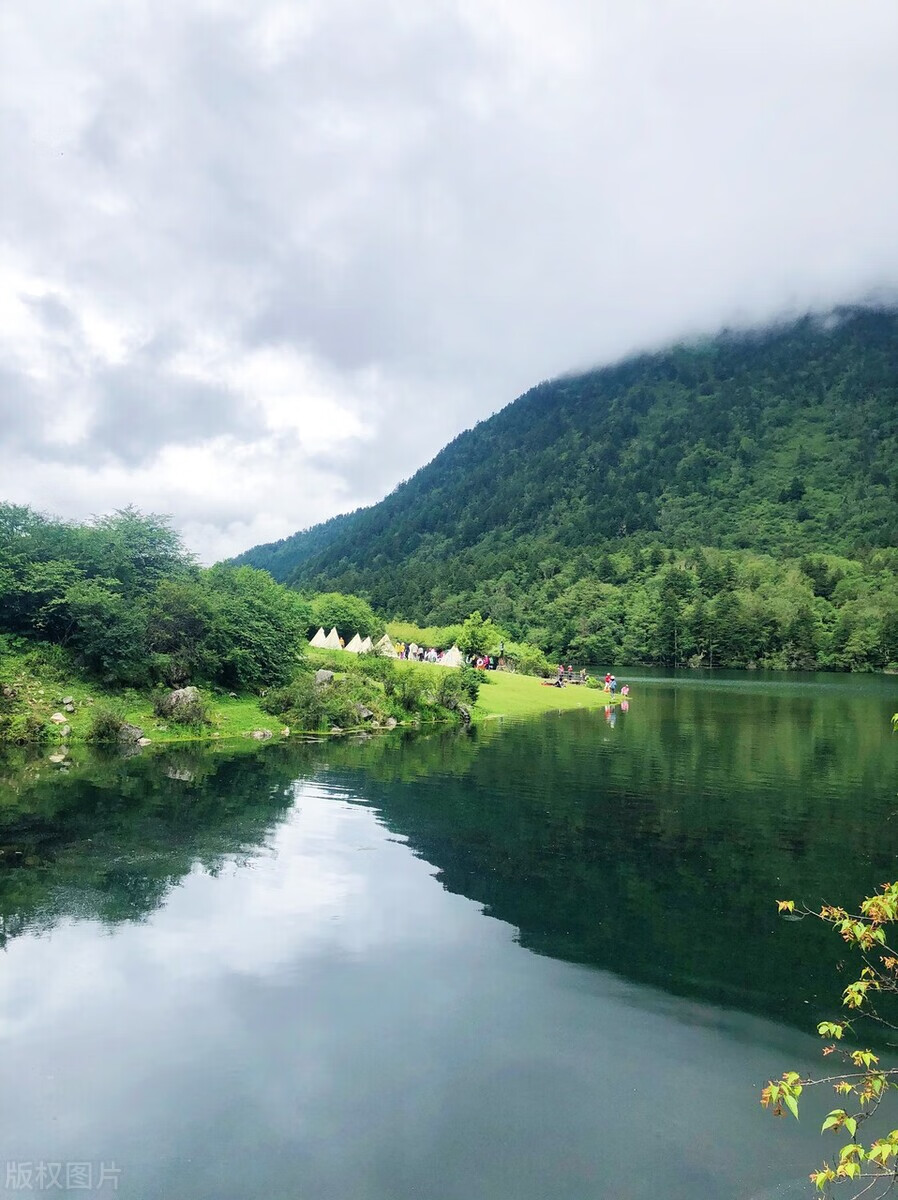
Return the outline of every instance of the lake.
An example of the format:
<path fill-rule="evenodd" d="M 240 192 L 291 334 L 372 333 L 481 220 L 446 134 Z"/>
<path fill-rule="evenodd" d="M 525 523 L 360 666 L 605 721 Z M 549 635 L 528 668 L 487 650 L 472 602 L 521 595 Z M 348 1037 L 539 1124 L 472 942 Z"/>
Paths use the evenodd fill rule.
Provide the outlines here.
<path fill-rule="evenodd" d="M 801 1124 L 773 1120 L 757 1103 L 768 1076 L 819 1064 L 815 1022 L 839 1011 L 841 942 L 816 923 L 778 919 L 775 899 L 854 901 L 896 873 L 898 745 L 887 720 L 898 707 L 896 678 L 620 671 L 634 687 L 629 712 L 577 712 L 471 730 L 212 752 L 181 750 L 120 760 L 78 758 L 65 770 L 41 760 L 0 762 L 0 1196 L 43 1190 L 99 1191 L 148 1200 L 585 1200 L 743 1200 L 807 1195 L 806 1175 L 835 1146 L 816 1133 L 830 1097 L 811 1102 Z"/>

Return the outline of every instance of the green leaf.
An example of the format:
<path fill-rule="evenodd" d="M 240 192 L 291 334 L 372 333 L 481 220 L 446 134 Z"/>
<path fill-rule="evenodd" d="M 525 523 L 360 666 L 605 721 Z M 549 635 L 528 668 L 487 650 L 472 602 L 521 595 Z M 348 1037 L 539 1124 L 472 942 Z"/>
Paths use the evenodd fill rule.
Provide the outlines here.
<path fill-rule="evenodd" d="M 797 1121 L 799 1118 L 798 1109 L 798 1105 L 795 1097 L 787 1093 L 783 1098 L 785 1103 Z"/>

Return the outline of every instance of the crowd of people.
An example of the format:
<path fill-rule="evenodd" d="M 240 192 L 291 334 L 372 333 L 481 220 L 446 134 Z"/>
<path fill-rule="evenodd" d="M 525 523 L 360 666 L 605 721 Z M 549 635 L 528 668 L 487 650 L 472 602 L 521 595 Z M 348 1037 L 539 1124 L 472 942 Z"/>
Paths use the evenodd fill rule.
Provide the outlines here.
<path fill-rule="evenodd" d="M 556 679 L 552 681 L 554 686 L 560 687 L 569 684 L 576 684 L 581 685 L 587 683 L 587 676 L 586 669 L 583 668 L 575 675 L 573 667 L 569 664 L 566 668 L 563 664 L 558 664 L 556 671 Z"/>
<path fill-rule="evenodd" d="M 399 658 L 403 660 L 434 663 L 441 663 L 447 651 L 437 649 L 433 647 L 427 649 L 415 643 L 405 643 L 400 641 L 395 644 L 396 651 Z"/>
<path fill-rule="evenodd" d="M 427 649 L 414 643 L 404 643 L 400 641 L 394 644 L 398 657 L 404 660 L 437 664 L 455 665 L 451 658 L 447 659 L 450 654 L 458 654 L 457 648 L 447 649 L 442 649 L 431 647 Z M 505 666 L 505 658 L 485 654 L 475 655 L 464 656 L 464 664 L 478 669 L 489 670 L 496 670 Z"/>
<path fill-rule="evenodd" d="M 557 664 L 555 680 L 545 681 L 552 686 L 562 687 L 571 684 L 586 685 L 589 681 L 586 669 L 582 668 L 575 674 L 573 666 L 569 665 Z M 616 677 L 608 671 L 603 680 L 603 691 L 608 694 L 615 695 L 618 689 L 618 683 Z M 620 690 L 621 696 L 626 699 L 629 695 L 630 689 L 626 683 Z"/>

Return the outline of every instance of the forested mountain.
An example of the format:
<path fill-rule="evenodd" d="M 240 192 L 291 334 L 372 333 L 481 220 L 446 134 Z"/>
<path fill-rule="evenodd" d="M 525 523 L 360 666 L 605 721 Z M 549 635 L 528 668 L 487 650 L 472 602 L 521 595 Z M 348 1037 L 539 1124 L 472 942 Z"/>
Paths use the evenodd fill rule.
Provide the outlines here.
<path fill-rule="evenodd" d="M 549 648 L 666 662 L 710 654 L 716 641 L 723 662 L 789 665 L 880 666 L 898 657 L 895 578 L 898 538 L 898 312 L 857 308 L 752 334 L 730 334 L 539 385 L 447 446 L 434 460 L 380 503 L 246 553 L 238 558 L 298 587 L 362 593 L 382 612 L 436 624 L 458 620 L 474 607 L 489 613 L 516 636 L 528 636 Z M 813 632 L 790 642 L 781 627 L 726 650 L 716 633 L 686 628 L 696 600 L 719 605 L 721 593 L 750 593 L 773 622 L 779 608 L 806 613 Z M 852 635 L 835 629 L 844 605 L 860 601 L 877 615 L 876 649 L 847 660 L 836 644 Z M 631 604 L 640 589 L 656 612 L 636 636 Z M 671 637 L 658 642 L 662 590 L 667 598 Z"/>

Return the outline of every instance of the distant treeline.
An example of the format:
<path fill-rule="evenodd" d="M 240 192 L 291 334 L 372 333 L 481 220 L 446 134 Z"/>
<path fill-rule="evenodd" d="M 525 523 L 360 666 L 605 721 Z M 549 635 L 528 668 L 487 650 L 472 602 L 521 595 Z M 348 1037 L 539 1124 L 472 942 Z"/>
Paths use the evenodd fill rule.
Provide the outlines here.
<path fill-rule="evenodd" d="M 689 551 L 653 547 L 633 552 L 578 554 L 567 562 L 543 560 L 544 576 L 525 589 L 516 589 L 511 580 L 497 581 L 489 611 L 494 620 L 544 647 L 550 654 L 589 662 L 792 669 L 879 670 L 898 664 L 898 549 L 883 550 L 870 554 L 864 562 L 819 553 L 781 562 L 769 556 L 704 549 Z"/>
<path fill-rule="evenodd" d="M 598 664 L 648 664 L 717 667 L 791 669 L 876 670 L 898 666 L 898 593 L 895 586 L 898 550 L 877 551 L 864 562 L 817 554 L 781 563 L 768 556 L 703 549 L 686 552 L 653 546 L 643 550 L 607 554 L 583 551 L 564 563 L 554 556 L 542 560 L 540 577 L 526 587 L 507 576 L 487 581 L 465 601 L 479 603 L 491 619 L 493 652 L 502 643 L 516 652 L 515 636 L 539 646 L 553 658 Z M 458 639 L 461 625 L 419 627 L 398 621 L 389 623 L 390 633 L 427 644 L 444 645 Z"/>

